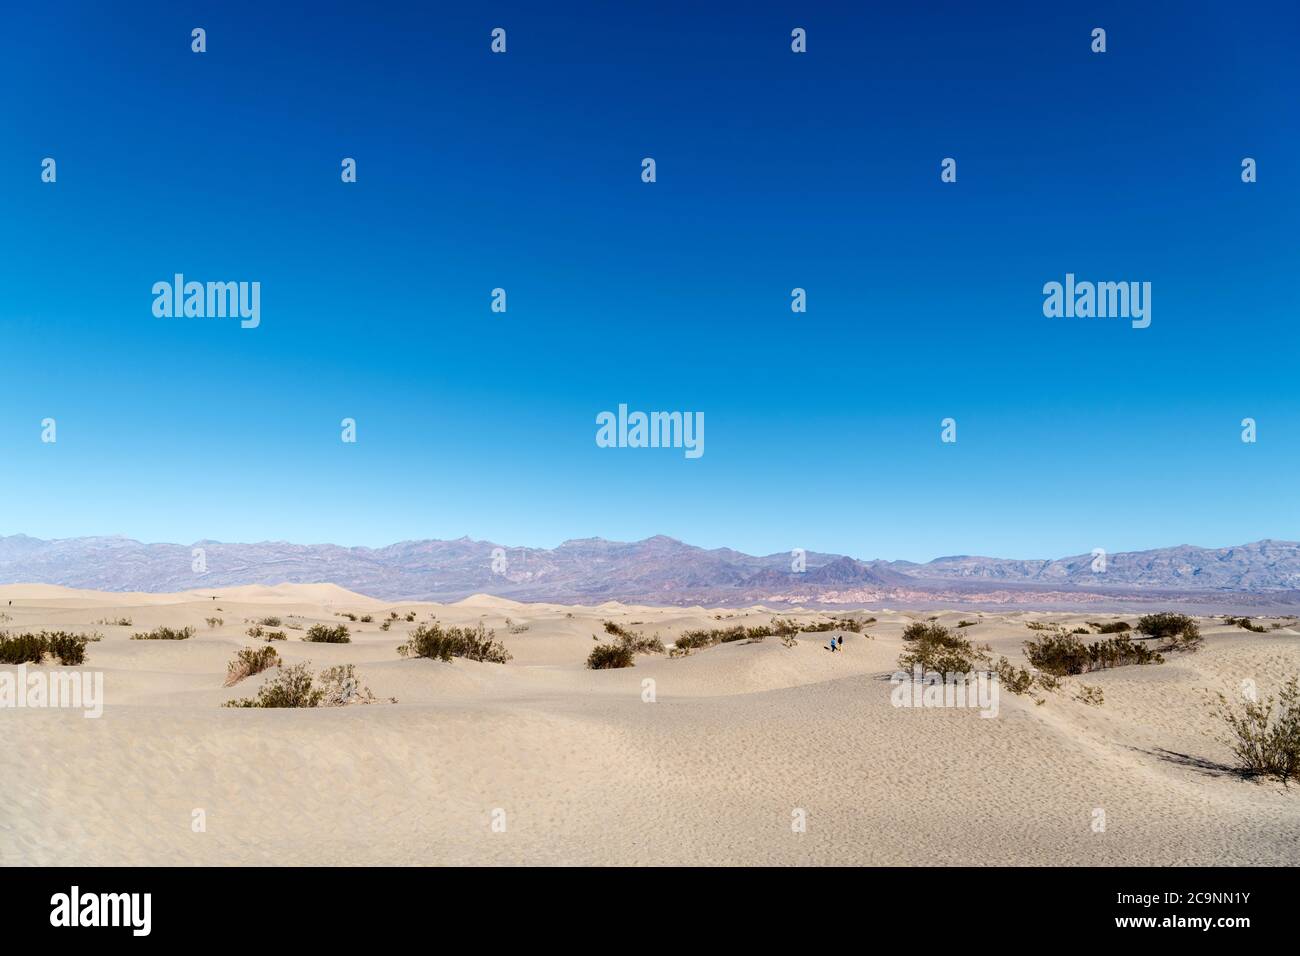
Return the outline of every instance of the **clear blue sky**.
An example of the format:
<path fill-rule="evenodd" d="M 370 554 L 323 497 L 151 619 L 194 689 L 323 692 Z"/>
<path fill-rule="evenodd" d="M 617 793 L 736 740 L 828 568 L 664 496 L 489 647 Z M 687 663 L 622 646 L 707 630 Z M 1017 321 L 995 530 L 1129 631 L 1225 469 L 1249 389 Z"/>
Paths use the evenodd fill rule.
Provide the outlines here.
<path fill-rule="evenodd" d="M 0 37 L 0 343 L 0 532 L 52 537 L 120 533 L 147 540 L 285 540 L 377 545 L 413 537 L 472 537 L 539 547 L 589 535 L 630 540 L 658 533 L 762 554 L 795 547 L 920 561 L 951 552 L 1030 557 L 1299 536 L 1300 400 L 1297 272 L 1300 211 L 1300 12 L 1291 4 L 896 4 L 621 4 L 223 4 L 29 4 L 9 10 Z M 1152 324 L 1043 318 L 1042 285 L 1065 276 L 1152 282 Z M 706 454 L 595 447 L 595 414 L 618 406 L 705 412 Z M 151 285 L 179 271 L 192 279 L 261 281 L 262 323 L 153 317 Z M 489 53 L 489 30 L 507 28 L 508 54 Z M 790 53 L 792 27 L 807 28 L 809 53 Z M 40 443 L 40 419 L 58 420 L 58 444 Z M 958 420 L 958 443 L 940 444 L 940 419 Z M 1092 27 L 1108 29 L 1108 53 L 1089 52 Z M 1258 159 L 1259 183 L 1240 182 L 1242 157 Z M 358 183 L 339 182 L 343 156 L 358 159 Z M 1258 419 L 1259 443 L 1241 443 L 1239 421 Z M 508 289 L 508 314 L 488 310 L 495 286 Z M 789 311 L 793 287 L 808 289 L 808 313 Z M 658 183 L 640 182 L 642 157 L 658 160 Z M 958 159 L 958 183 L 940 183 L 939 163 Z M 359 442 L 341 443 L 339 421 L 357 419 Z M 207 29 L 208 53 L 190 52 L 192 27 Z M 39 181 L 44 156 L 58 160 L 58 183 Z"/>

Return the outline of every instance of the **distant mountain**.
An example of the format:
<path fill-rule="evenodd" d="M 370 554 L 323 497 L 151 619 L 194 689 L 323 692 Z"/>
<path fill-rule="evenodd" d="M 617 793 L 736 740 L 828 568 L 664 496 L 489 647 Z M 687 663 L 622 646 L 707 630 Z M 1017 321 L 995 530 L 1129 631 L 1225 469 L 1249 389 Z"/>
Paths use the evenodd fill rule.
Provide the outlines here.
<path fill-rule="evenodd" d="M 511 547 L 467 539 L 406 541 L 379 548 L 263 542 L 245 545 L 202 540 L 191 545 L 144 543 L 123 537 L 89 537 L 47 541 L 16 534 L 0 538 L 0 583 L 47 583 L 98 590 L 167 592 L 252 584 L 328 582 L 383 599 L 452 601 L 480 592 L 521 600 L 592 604 L 612 600 L 660 604 L 847 603 L 1060 606 L 1166 603 L 1251 607 L 1300 606 L 1300 543 L 1268 540 L 1218 550 L 1187 546 L 1106 555 L 1104 572 L 1095 570 L 1093 554 L 1046 560 L 1020 560 L 967 556 L 942 557 L 924 564 L 902 561 L 864 561 L 841 555 L 807 552 L 798 572 L 789 552 L 756 557 L 729 549 L 702 549 L 661 535 L 636 542 L 615 542 L 597 538 L 570 540 L 553 549 Z"/>

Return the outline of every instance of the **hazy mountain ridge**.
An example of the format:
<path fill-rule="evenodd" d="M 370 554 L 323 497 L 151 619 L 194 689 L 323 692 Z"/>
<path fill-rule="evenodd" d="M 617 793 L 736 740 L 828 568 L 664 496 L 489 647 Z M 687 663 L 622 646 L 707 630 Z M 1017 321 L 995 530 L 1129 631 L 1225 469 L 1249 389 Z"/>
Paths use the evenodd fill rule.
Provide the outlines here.
<path fill-rule="evenodd" d="M 0 538 L 0 583 L 47 583 L 100 590 L 164 592 L 254 584 L 329 582 L 383 599 L 456 600 L 481 592 L 528 601 L 595 603 L 611 600 L 666 604 L 913 602 L 1088 604 L 1126 599 L 1209 598 L 1225 604 L 1300 604 L 1300 543 L 1266 540 L 1216 550 L 1188 545 L 1107 555 L 1104 573 L 1093 570 L 1094 555 L 1025 560 L 949 555 L 924 564 L 905 561 L 866 560 L 808 551 L 803 572 L 793 572 L 790 553 L 753 556 L 727 548 L 703 549 L 661 535 L 632 543 L 593 538 L 569 540 L 552 549 L 509 547 L 472 539 L 404 541 L 378 548 L 282 542 L 236 543 L 201 541 L 192 544 L 144 543 L 120 536 L 44 540 L 18 535 Z M 194 549 L 202 549 L 206 571 L 194 571 Z"/>

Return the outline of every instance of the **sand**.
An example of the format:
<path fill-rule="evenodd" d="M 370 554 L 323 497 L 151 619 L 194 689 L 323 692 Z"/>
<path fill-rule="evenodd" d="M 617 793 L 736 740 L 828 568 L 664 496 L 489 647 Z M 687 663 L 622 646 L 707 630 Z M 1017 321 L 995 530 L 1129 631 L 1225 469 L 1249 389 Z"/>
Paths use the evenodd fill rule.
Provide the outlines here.
<path fill-rule="evenodd" d="M 871 637 L 846 632 L 843 654 L 825 651 L 826 633 L 720 645 L 680 658 L 641 656 L 630 670 L 590 671 L 582 665 L 606 619 L 670 641 L 685 628 L 768 623 L 769 611 L 525 604 L 479 596 L 451 605 L 381 602 L 329 585 L 288 585 L 173 594 L 114 594 L 39 585 L 0 586 L 0 629 L 13 633 L 44 628 L 102 633 L 79 670 L 103 672 L 106 700 L 99 720 L 65 709 L 0 709 L 0 864 L 540 864 L 1271 865 L 1300 863 L 1300 787 L 1237 777 L 1210 707 L 1216 691 L 1233 696 L 1245 678 L 1266 694 L 1300 668 L 1300 630 L 1291 625 L 1262 635 L 1203 618 L 1204 647 L 1159 665 L 1121 668 L 1071 679 L 1041 704 L 1003 691 L 996 719 L 974 710 L 893 707 L 890 682 L 906 624 L 918 618 L 979 621 L 962 632 L 1016 661 L 1032 620 L 1074 625 L 1119 615 L 868 611 Z M 275 671 L 223 688 L 227 664 L 240 647 L 263 646 L 244 630 L 268 614 L 299 625 L 349 623 L 353 644 L 310 644 L 293 628 L 275 646 L 286 663 L 354 664 L 363 684 L 386 703 L 297 710 L 223 709 L 224 700 L 252 695 Z M 494 628 L 515 658 L 508 665 L 402 659 L 395 650 L 415 624 L 378 628 L 389 611 Z M 189 641 L 131 641 L 130 634 L 162 625 L 196 627 Z M 1074 699 L 1080 683 L 1102 688 L 1104 703 L 1095 707 Z M 778 614 L 812 622 L 827 615 L 801 610 Z M 374 624 L 348 622 L 338 614 L 374 615 Z M 98 623 L 126 617 L 132 626 Z"/>

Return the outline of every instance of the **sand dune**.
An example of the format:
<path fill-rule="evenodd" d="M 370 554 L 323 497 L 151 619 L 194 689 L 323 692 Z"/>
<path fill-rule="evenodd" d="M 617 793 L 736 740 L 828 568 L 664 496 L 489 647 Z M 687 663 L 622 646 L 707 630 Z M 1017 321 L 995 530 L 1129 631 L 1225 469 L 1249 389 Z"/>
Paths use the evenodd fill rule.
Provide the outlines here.
<path fill-rule="evenodd" d="M 529 605 L 479 595 L 450 606 L 379 602 L 327 584 L 248 587 L 173 595 L 107 594 L 36 585 L 0 586 L 1 627 L 11 633 L 43 628 L 101 632 L 80 670 L 103 671 L 107 705 L 97 721 L 70 710 L 0 709 L 0 864 L 506 863 L 648 864 L 1295 864 L 1300 862 L 1300 788 L 1242 780 L 1222 768 L 1231 759 L 1207 707 L 1214 694 L 1253 679 L 1265 694 L 1300 667 L 1300 635 L 1293 626 L 1261 635 L 1206 620 L 1204 648 L 1157 666 L 1120 668 L 1086 676 L 1106 697 L 1099 708 L 1074 700 L 1075 677 L 1042 704 L 1003 692 L 996 720 L 972 710 L 901 709 L 891 704 L 889 682 L 908 621 L 933 615 L 946 624 L 978 619 L 962 632 L 1017 661 L 1031 620 L 1077 624 L 1094 615 L 866 612 L 878 619 L 865 634 L 846 633 L 844 654 L 825 651 L 826 634 L 804 633 L 788 648 L 777 638 L 719 645 L 681 658 L 642 655 L 633 669 L 589 672 L 582 664 L 606 618 L 669 642 L 685 629 L 768 623 L 772 611 L 603 605 L 595 608 Z M 259 645 L 244 631 L 268 614 L 282 618 L 289 639 L 274 645 L 286 663 L 353 664 L 365 685 L 390 704 L 296 710 L 227 709 L 223 701 L 254 694 L 268 673 L 224 689 L 226 666 L 238 648 Z M 515 658 L 507 665 L 401 659 L 394 649 L 416 625 L 403 619 L 381 632 L 389 608 L 451 623 L 493 626 Z M 339 623 L 345 613 L 374 616 L 373 623 L 350 622 L 351 644 L 305 644 L 300 627 Z M 131 641 L 130 634 L 162 625 L 196 627 L 189 641 Z M 818 611 L 780 612 L 780 616 L 824 620 Z"/>

